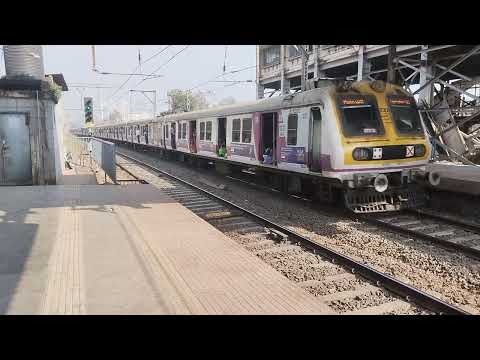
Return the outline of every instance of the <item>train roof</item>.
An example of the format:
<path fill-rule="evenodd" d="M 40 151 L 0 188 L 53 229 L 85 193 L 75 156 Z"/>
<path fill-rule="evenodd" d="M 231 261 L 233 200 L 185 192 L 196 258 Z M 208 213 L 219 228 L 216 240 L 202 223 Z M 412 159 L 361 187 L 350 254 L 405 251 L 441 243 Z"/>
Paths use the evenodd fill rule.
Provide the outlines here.
<path fill-rule="evenodd" d="M 196 120 L 206 118 L 215 118 L 259 112 L 275 111 L 285 108 L 298 107 L 318 104 L 322 104 L 326 94 L 333 90 L 337 89 L 337 85 L 334 81 L 328 80 L 323 80 L 318 82 L 318 87 L 310 90 L 286 95 L 229 105 L 210 108 L 189 112 L 178 113 L 160 116 L 156 116 L 155 120 L 160 121 L 171 121 Z M 139 125 L 151 123 L 154 119 L 146 119 L 142 120 L 113 124 L 108 124 L 97 126 L 99 128 L 111 126 Z M 372 82 L 363 80 L 364 81 L 354 82 L 351 88 L 354 90 Z M 390 88 L 399 90 L 405 92 L 402 88 L 396 85 L 388 84 Z"/>
<path fill-rule="evenodd" d="M 305 106 L 311 104 L 321 104 L 327 87 L 321 87 L 310 90 L 293 94 L 280 96 L 253 101 L 240 103 L 219 107 L 210 108 L 196 111 L 166 115 L 156 117 L 168 121 L 187 120 L 191 119 L 194 120 L 198 118 L 221 117 L 239 114 L 277 110 L 287 107 Z"/>
<path fill-rule="evenodd" d="M 305 106 L 313 104 L 322 104 L 325 93 L 330 89 L 333 84 L 331 81 L 320 82 L 320 87 L 310 90 L 293 94 L 286 95 L 246 102 L 194 111 L 165 115 L 156 117 L 156 120 L 167 121 L 195 120 L 203 118 L 222 117 L 240 114 L 278 110 L 287 107 L 294 107 Z M 127 123 L 123 123 L 97 126 L 98 127 L 117 125 L 136 125 L 148 123 L 153 119 L 144 119 L 146 120 L 131 121 Z"/>

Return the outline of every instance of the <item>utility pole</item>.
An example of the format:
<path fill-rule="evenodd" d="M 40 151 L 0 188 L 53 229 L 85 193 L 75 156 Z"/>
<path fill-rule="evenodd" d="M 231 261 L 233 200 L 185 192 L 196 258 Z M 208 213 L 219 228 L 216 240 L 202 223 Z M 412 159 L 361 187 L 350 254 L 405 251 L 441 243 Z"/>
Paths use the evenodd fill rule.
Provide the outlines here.
<path fill-rule="evenodd" d="M 141 64 L 141 58 L 140 47 L 138 50 L 138 56 L 139 68 L 139 72 L 142 73 L 141 66 L 142 62 Z"/>
<path fill-rule="evenodd" d="M 92 54 L 92 70 L 96 72 L 97 71 L 96 66 L 95 48 L 95 46 L 93 45 L 91 46 Z"/>
<path fill-rule="evenodd" d="M 130 100 L 131 98 L 131 93 L 136 92 L 142 93 L 145 98 L 153 105 L 153 119 L 155 119 L 157 107 L 157 97 L 156 90 L 130 90 Z M 153 100 L 148 97 L 145 93 L 153 93 Z M 130 114 L 130 109 L 129 112 Z"/>

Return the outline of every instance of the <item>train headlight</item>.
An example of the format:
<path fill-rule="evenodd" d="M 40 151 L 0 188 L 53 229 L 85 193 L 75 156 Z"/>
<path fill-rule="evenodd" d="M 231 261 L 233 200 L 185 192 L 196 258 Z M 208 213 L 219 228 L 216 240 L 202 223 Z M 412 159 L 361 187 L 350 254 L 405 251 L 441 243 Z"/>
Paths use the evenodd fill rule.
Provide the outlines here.
<path fill-rule="evenodd" d="M 374 187 L 376 191 L 381 193 L 387 190 L 389 184 L 387 176 L 383 174 L 379 174 L 379 175 L 375 177 L 374 182 Z"/>
<path fill-rule="evenodd" d="M 369 160 L 371 157 L 371 151 L 367 148 L 355 148 L 352 154 L 354 160 L 360 161 L 361 160 Z"/>
<path fill-rule="evenodd" d="M 414 146 L 414 148 L 415 156 L 420 157 L 424 156 L 426 152 L 426 149 L 424 145 L 422 144 L 418 144 Z"/>

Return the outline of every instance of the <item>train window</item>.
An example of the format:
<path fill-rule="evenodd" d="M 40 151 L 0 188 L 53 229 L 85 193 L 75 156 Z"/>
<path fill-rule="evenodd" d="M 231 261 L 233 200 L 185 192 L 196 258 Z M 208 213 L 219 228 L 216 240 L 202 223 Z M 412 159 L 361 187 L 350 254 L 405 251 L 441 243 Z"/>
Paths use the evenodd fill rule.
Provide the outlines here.
<path fill-rule="evenodd" d="M 251 141 L 252 123 L 252 119 L 250 118 L 244 118 L 242 122 L 242 143 L 250 143 Z"/>
<path fill-rule="evenodd" d="M 211 141 L 212 131 L 212 123 L 213 122 L 210 121 L 206 122 L 206 123 L 205 140 L 210 141 Z"/>
<path fill-rule="evenodd" d="M 280 46 L 276 45 L 278 46 L 273 46 L 268 48 L 264 50 L 263 54 L 264 54 L 263 58 L 264 62 L 264 66 L 268 66 L 280 63 Z"/>
<path fill-rule="evenodd" d="M 297 145 L 297 138 L 298 118 L 298 114 L 289 114 L 288 118 L 287 139 L 287 145 Z"/>
<path fill-rule="evenodd" d="M 414 104 L 414 100 L 407 99 L 393 98 L 389 98 L 390 108 L 396 129 L 401 134 L 415 134 L 419 135 L 423 134 L 423 130 L 419 114 Z"/>
<path fill-rule="evenodd" d="M 200 122 L 200 140 L 205 140 L 205 122 Z"/>
<path fill-rule="evenodd" d="M 240 119 L 233 119 L 232 126 L 232 142 L 240 142 L 240 138 L 241 126 Z"/>
<path fill-rule="evenodd" d="M 187 123 L 184 123 L 182 126 L 182 139 L 187 139 Z"/>
<path fill-rule="evenodd" d="M 381 135 L 385 132 L 379 117 L 379 113 L 376 107 L 372 103 L 373 100 L 369 100 L 363 96 L 356 96 L 358 97 L 349 96 L 349 98 L 340 98 L 341 108 L 343 113 L 342 120 L 342 126 L 344 135 L 348 137 L 353 136 L 376 136 Z"/>

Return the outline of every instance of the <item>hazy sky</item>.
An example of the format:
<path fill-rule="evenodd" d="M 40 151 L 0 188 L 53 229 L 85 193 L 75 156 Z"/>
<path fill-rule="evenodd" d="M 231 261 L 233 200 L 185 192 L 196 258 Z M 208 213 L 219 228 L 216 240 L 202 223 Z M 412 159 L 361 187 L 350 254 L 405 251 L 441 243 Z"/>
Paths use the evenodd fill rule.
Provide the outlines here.
<path fill-rule="evenodd" d="M 63 95 L 64 109 L 80 109 L 81 102 L 80 88 L 76 89 L 72 85 L 83 84 L 113 86 L 102 90 L 102 96 L 105 119 L 114 107 L 122 111 L 128 111 L 129 89 L 157 90 L 157 112 L 166 110 L 169 104 L 165 103 L 167 91 L 174 88 L 188 89 L 222 74 L 225 54 L 225 46 L 214 46 L 192 45 L 159 69 L 157 73 L 163 77 L 147 80 L 135 87 L 144 77 L 133 76 L 112 99 L 111 94 L 129 77 L 121 75 L 101 75 L 92 71 L 91 46 L 47 45 L 43 46 L 45 69 L 46 73 L 63 73 L 70 90 Z M 132 46 L 96 46 L 96 64 L 99 71 L 114 73 L 133 73 L 138 65 L 138 50 L 140 49 L 142 61 L 146 60 L 167 46 L 166 45 L 150 46 Z M 226 76 L 217 80 L 255 80 L 255 71 L 256 59 L 255 46 L 233 45 L 227 47 L 226 72 L 251 66 L 248 70 Z M 194 90 L 209 91 L 206 98 L 212 103 L 216 103 L 224 98 L 232 96 L 238 101 L 255 100 L 255 82 L 251 83 L 243 83 L 232 86 L 228 83 L 212 83 Z M 142 73 L 149 74 L 164 64 L 174 55 L 187 45 L 172 45 L 159 55 L 142 65 Z M 138 92 L 132 96 L 132 112 L 148 114 L 152 112 L 152 105 Z M 84 95 L 93 97 L 94 110 L 100 110 L 100 89 L 84 89 Z M 67 110 L 77 124 L 83 120 L 83 112 L 76 110 Z M 4 75 L 3 57 L 1 60 L 0 75 Z M 100 112 L 95 111 L 94 116 L 100 118 Z"/>

